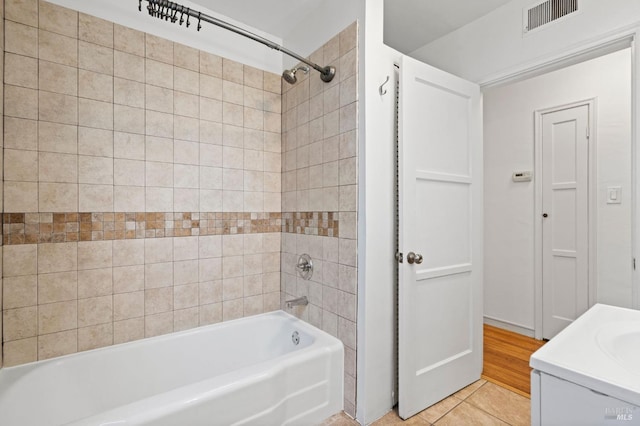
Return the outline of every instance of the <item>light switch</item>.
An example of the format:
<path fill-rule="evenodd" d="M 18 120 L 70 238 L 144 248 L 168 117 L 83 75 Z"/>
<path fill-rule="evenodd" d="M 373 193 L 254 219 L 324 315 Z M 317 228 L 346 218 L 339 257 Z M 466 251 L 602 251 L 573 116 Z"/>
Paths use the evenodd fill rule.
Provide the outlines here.
<path fill-rule="evenodd" d="M 607 204 L 621 204 L 621 187 L 617 186 L 618 187 L 608 187 L 607 190 Z"/>

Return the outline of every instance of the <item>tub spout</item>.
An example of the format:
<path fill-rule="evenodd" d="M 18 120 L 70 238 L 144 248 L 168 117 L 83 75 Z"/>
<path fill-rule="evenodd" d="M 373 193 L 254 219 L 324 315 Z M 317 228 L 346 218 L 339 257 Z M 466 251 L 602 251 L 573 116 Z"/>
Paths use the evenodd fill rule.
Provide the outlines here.
<path fill-rule="evenodd" d="M 304 296 L 294 299 L 288 300 L 285 302 L 288 309 L 292 308 L 294 306 L 305 306 L 308 304 L 308 300 L 306 296 Z"/>

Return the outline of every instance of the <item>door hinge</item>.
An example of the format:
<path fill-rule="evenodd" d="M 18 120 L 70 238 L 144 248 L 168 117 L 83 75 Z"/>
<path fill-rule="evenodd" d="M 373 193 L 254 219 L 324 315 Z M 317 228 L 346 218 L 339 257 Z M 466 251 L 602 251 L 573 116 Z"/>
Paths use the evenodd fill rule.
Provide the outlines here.
<path fill-rule="evenodd" d="M 395 258 L 398 263 L 403 263 L 403 253 L 399 252 L 398 251 L 395 255 Z"/>

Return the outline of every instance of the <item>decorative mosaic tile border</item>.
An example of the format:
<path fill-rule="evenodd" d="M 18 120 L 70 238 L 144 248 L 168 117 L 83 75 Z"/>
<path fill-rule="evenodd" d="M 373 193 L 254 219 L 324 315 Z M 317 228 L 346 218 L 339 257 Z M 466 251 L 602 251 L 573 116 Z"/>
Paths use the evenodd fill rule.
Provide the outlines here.
<path fill-rule="evenodd" d="M 282 214 L 282 232 L 313 235 L 335 237 L 339 237 L 339 227 L 338 212 L 288 212 Z"/>
<path fill-rule="evenodd" d="M 178 237 L 204 235 L 223 235 L 283 232 L 338 237 L 339 233 L 337 212 L 305 212 L 291 213 L 269 212 L 176 212 L 169 213 L 148 212 L 84 212 L 80 213 L 2 213 L 3 230 L 2 243 L 8 245 L 132 239 L 145 238 Z"/>

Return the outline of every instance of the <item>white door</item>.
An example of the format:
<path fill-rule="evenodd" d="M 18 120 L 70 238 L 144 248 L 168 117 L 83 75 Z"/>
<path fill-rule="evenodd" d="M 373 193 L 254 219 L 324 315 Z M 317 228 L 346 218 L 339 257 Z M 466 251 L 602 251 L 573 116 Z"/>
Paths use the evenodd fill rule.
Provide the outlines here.
<path fill-rule="evenodd" d="M 589 305 L 589 220 L 588 216 L 589 198 L 588 178 L 589 172 L 589 105 L 581 105 L 574 107 L 542 114 L 541 121 L 542 143 L 542 260 L 543 338 L 550 339 L 588 309 Z"/>
<path fill-rule="evenodd" d="M 399 118 L 400 224 L 399 247 L 404 256 L 399 268 L 399 415 L 406 419 L 480 378 L 482 366 L 482 170 L 481 100 L 479 86 L 404 56 L 401 64 Z"/>

